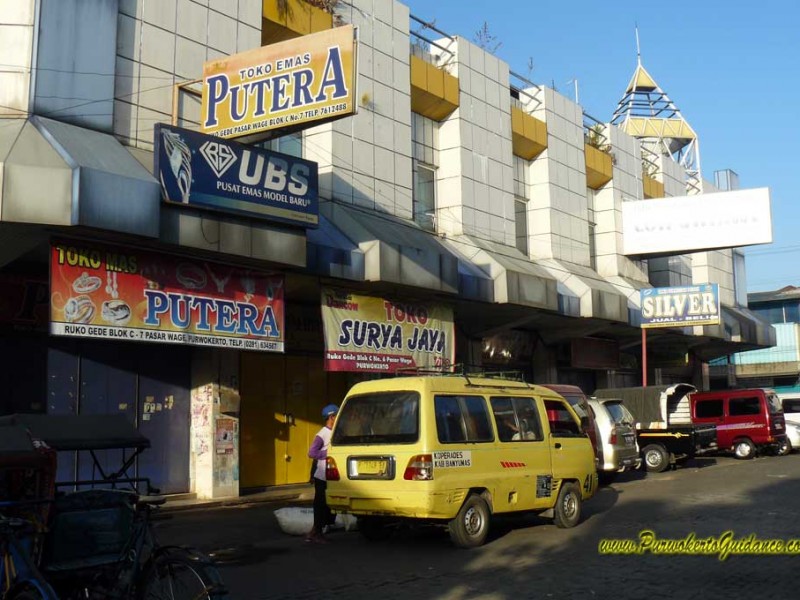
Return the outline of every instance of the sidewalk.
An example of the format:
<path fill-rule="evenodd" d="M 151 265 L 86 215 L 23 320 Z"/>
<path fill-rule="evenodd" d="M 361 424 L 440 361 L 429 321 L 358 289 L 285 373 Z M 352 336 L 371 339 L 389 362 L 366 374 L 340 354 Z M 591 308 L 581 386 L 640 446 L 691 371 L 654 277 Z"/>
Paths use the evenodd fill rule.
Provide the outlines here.
<path fill-rule="evenodd" d="M 167 502 L 162 506 L 162 511 L 175 511 L 224 507 L 261 503 L 280 505 L 291 504 L 307 504 L 312 502 L 314 497 L 314 486 L 310 484 L 300 484 L 296 485 L 275 486 L 264 491 L 240 496 L 233 496 L 210 499 L 197 499 L 194 494 L 183 494 L 172 497 L 167 496 Z"/>

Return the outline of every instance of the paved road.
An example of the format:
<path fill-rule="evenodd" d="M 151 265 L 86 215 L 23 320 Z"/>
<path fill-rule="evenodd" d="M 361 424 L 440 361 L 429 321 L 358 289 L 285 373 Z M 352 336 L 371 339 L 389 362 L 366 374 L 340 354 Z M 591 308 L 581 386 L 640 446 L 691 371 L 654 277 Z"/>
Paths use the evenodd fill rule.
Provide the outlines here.
<path fill-rule="evenodd" d="M 796 576 L 800 563 L 800 556 L 733 556 L 722 562 L 713 556 L 605 556 L 598 553 L 598 542 L 604 538 L 635 538 L 642 529 L 652 529 L 659 538 L 683 538 L 693 531 L 699 537 L 718 536 L 731 529 L 738 538 L 754 533 L 760 538 L 800 538 L 800 453 L 785 457 L 766 457 L 744 462 L 725 457 L 699 459 L 695 464 L 662 474 L 627 473 L 584 505 L 584 522 L 572 530 L 559 530 L 546 519 L 531 516 L 510 518 L 496 524 L 490 544 L 475 550 L 457 550 L 442 531 L 405 532 L 386 542 L 368 543 L 355 532 L 333 533 L 329 545 L 311 545 L 280 532 L 270 506 L 256 505 L 178 513 L 158 526 L 161 541 L 195 545 L 216 555 L 233 598 L 248 600 L 272 598 L 426 598 L 439 600 L 529 598 L 695 599 L 766 597 L 777 599 L 800 597 Z"/>

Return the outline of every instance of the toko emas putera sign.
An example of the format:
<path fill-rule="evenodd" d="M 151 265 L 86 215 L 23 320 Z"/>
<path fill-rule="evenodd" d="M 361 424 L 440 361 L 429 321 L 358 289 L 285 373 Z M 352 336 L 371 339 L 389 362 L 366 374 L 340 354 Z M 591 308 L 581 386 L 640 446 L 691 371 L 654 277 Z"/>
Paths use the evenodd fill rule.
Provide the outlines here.
<path fill-rule="evenodd" d="M 225 138 L 247 136 L 271 130 L 287 128 L 299 129 L 306 124 L 318 124 L 356 113 L 356 29 L 351 25 L 347 25 L 206 62 L 203 68 L 201 127 L 203 132 Z"/>
<path fill-rule="evenodd" d="M 699 325 L 712 325 L 720 323 L 720 305 L 718 284 L 702 284 L 702 285 L 678 287 L 640 289 L 642 328 L 677 327 Z"/>
<path fill-rule="evenodd" d="M 337 371 L 390 373 L 414 367 L 444 369 L 452 367 L 455 355 L 453 309 L 443 304 L 428 302 L 400 302 L 378 297 L 360 295 L 324 288 L 322 292 L 322 315 L 325 345 L 325 371 Z"/>

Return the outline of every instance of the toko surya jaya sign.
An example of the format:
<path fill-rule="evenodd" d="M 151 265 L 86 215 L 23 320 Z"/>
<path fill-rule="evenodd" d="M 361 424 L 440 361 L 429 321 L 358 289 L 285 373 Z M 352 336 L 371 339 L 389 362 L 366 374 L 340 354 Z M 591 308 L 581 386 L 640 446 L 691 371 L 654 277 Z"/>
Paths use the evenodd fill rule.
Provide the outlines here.
<path fill-rule="evenodd" d="M 204 133 L 226 138 L 248 136 L 276 129 L 293 128 L 307 124 L 317 124 L 354 114 L 356 110 L 356 29 L 351 25 L 336 28 L 206 62 L 203 69 L 201 128 Z"/>

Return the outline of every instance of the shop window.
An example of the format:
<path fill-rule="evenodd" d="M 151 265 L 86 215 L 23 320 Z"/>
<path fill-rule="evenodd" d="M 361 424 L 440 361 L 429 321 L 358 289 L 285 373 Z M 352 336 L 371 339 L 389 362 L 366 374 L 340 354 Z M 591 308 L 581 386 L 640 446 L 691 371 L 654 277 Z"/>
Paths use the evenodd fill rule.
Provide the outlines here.
<path fill-rule="evenodd" d="M 713 399 L 711 400 L 696 401 L 695 406 L 695 417 L 700 418 L 715 418 L 723 416 L 723 403 L 722 399 Z"/>
<path fill-rule="evenodd" d="M 756 396 L 751 398 L 733 398 L 729 399 L 729 416 L 743 416 L 758 415 L 760 412 L 760 400 Z"/>
<path fill-rule="evenodd" d="M 424 116 L 412 112 L 412 139 L 413 159 L 419 162 L 430 165 L 434 167 L 438 166 L 438 148 L 439 144 L 438 135 L 438 123 Z"/>
<path fill-rule="evenodd" d="M 303 143 L 302 132 L 297 132 L 255 144 L 255 146 L 264 149 L 282 153 L 299 158 L 303 158 Z"/>
<path fill-rule="evenodd" d="M 480 396 L 436 396 L 434 400 L 438 438 L 441 443 L 478 442 L 491 442 L 494 438 L 484 398 Z"/>
<path fill-rule="evenodd" d="M 417 163 L 414 167 L 413 180 L 413 215 L 414 221 L 424 229 L 432 232 L 436 230 L 436 224 L 435 220 L 436 212 L 436 197 L 435 190 L 436 178 L 434 168 Z"/>

